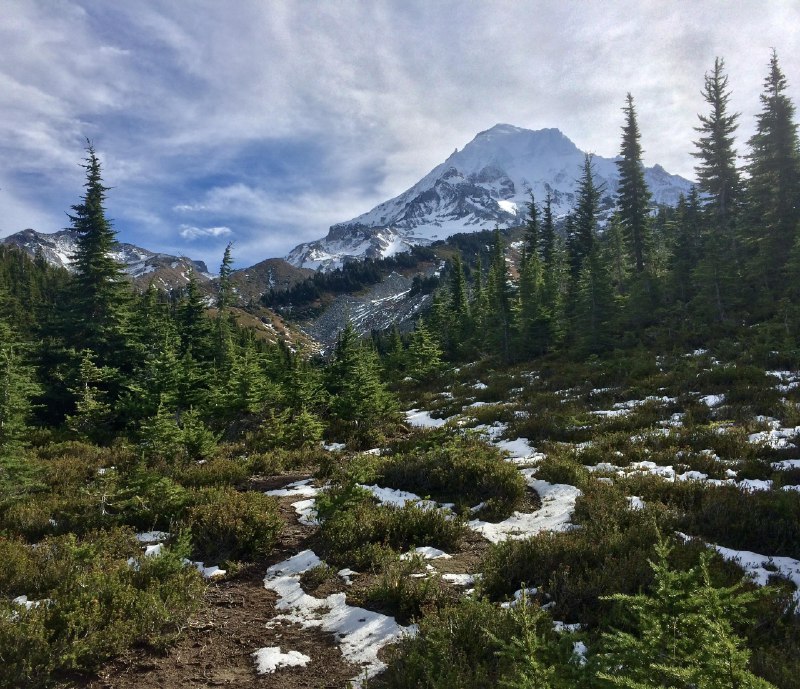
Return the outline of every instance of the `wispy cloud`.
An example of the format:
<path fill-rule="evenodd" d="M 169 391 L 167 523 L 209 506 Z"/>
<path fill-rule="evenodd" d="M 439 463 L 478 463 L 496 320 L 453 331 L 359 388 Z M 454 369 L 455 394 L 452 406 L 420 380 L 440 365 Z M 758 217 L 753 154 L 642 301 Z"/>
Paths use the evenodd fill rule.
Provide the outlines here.
<path fill-rule="evenodd" d="M 647 164 L 659 162 L 672 172 L 692 176 L 694 162 L 689 154 L 698 112 L 706 110 L 699 89 L 716 55 L 725 56 L 733 90 L 732 108 L 742 112 L 740 143 L 750 134 L 771 46 L 776 47 L 796 101 L 800 86 L 800 7 L 793 2 L 755 3 L 745 0 L 710 0 L 700 3 L 627 0 L 611 3 L 412 1 L 318 3 L 311 0 L 239 0 L 233 5 L 206 0 L 106 3 L 95 0 L 5 0 L 0 30 L 4 59 L 0 65 L 0 207 L 0 233 L 7 234 L 31 225 L 48 232 L 64 226 L 64 212 L 81 194 L 84 137 L 91 137 L 101 155 L 109 192 L 108 207 L 122 238 L 159 250 L 179 250 L 184 237 L 174 229 L 230 227 L 249 260 L 259 251 L 284 255 L 298 242 L 324 235 L 329 225 L 347 219 L 404 190 L 478 132 L 500 121 L 532 128 L 558 126 L 582 148 L 607 156 L 617 153 L 623 101 L 627 90 L 636 98 Z M 216 260 L 224 236 L 198 233 L 191 249 Z"/>
<path fill-rule="evenodd" d="M 185 239 L 189 240 L 193 240 L 210 237 L 226 237 L 232 234 L 232 230 L 226 226 L 210 227 L 204 228 L 186 225 L 180 225 L 179 235 Z"/>

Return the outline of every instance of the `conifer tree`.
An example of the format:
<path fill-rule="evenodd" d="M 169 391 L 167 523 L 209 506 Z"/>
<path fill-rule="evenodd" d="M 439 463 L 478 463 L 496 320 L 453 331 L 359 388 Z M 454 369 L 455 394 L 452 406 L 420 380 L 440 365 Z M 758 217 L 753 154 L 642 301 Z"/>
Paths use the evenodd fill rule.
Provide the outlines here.
<path fill-rule="evenodd" d="M 491 260 L 486 288 L 488 309 L 487 314 L 487 335 L 489 339 L 489 343 L 493 350 L 499 353 L 503 361 L 510 361 L 511 334 L 513 326 L 512 315 L 512 293 L 509 284 L 509 277 L 500 230 L 496 226 L 491 251 Z"/>
<path fill-rule="evenodd" d="M 778 62 L 777 53 L 773 50 L 763 92 L 760 96 L 762 110 L 757 116 L 757 131 L 749 140 L 748 171 L 747 195 L 749 222 L 747 237 L 755 256 L 755 269 L 764 284 L 780 284 L 782 268 L 794 243 L 800 218 L 800 154 L 794 105 L 786 92 L 787 82 Z"/>
<path fill-rule="evenodd" d="M 448 329 L 448 335 L 446 343 L 446 347 L 448 354 L 451 358 L 456 359 L 465 351 L 470 329 L 470 313 L 465 274 L 460 255 L 456 254 L 453 260 L 450 278 L 450 298 L 449 308 L 451 319 Z"/>
<path fill-rule="evenodd" d="M 209 320 L 206 316 L 203 298 L 198 285 L 196 277 L 193 271 L 189 271 L 185 294 L 178 305 L 178 321 L 180 326 L 181 354 L 184 355 L 188 352 L 200 359 L 207 359 L 211 332 Z"/>
<path fill-rule="evenodd" d="M 32 398 L 42 390 L 35 380 L 34 369 L 26 360 L 26 347 L 14 334 L 8 324 L 0 320 L 0 458 L 12 459 L 27 445 L 30 419 L 33 407 Z"/>
<path fill-rule="evenodd" d="M 328 389 L 332 396 L 331 411 L 341 431 L 348 438 L 362 445 L 378 441 L 387 429 L 398 421 L 396 402 L 380 379 L 377 354 L 371 346 L 361 344 L 352 325 L 349 321 L 338 337 L 333 357 L 328 369 Z"/>
<path fill-rule="evenodd" d="M 586 153 L 577 192 L 577 201 L 573 217 L 572 234 L 568 234 L 570 261 L 572 271 L 575 276 L 579 273 L 584 261 L 591 251 L 595 242 L 597 231 L 600 195 L 602 190 L 595 185 L 593 175 L 592 155 Z"/>
<path fill-rule="evenodd" d="M 407 374 L 419 382 L 429 380 L 438 375 L 442 366 L 442 351 L 421 318 L 411 336 L 406 356 Z"/>
<path fill-rule="evenodd" d="M 699 190 L 706 194 L 705 210 L 708 220 L 707 228 L 703 238 L 702 254 L 694 273 L 698 291 L 695 301 L 698 310 L 711 320 L 725 321 L 737 287 L 737 253 L 734 223 L 740 199 L 740 179 L 736 164 L 736 152 L 734 148 L 734 137 L 737 126 L 738 113 L 728 114 L 729 99 L 728 78 L 724 73 L 724 61 L 717 57 L 712 73 L 706 74 L 703 95 L 711 110 L 708 116 L 699 115 L 701 126 L 695 128 L 702 135 L 695 143 L 697 150 L 692 153 L 699 161 L 696 167 Z"/>
<path fill-rule="evenodd" d="M 554 254 L 556 237 L 554 220 L 552 210 L 552 193 L 548 190 L 545 199 L 544 207 L 542 213 L 542 220 L 540 236 L 541 254 L 545 272 L 549 271 L 552 266 Z"/>
<path fill-rule="evenodd" d="M 729 114 L 728 107 L 731 93 L 728 88 L 728 78 L 724 71 L 724 59 L 717 57 L 712 72 L 705 75 L 703 97 L 710 107 L 709 115 L 698 115 L 701 125 L 695 128 L 701 135 L 695 143 L 697 150 L 691 153 L 699 161 L 695 169 L 698 177 L 700 190 L 708 196 L 707 206 L 713 225 L 718 233 L 729 238 L 732 231 L 732 222 L 740 192 L 740 179 L 736 164 L 736 150 L 733 146 L 739 113 Z"/>
<path fill-rule="evenodd" d="M 670 548 L 661 542 L 656 548 L 657 561 L 651 563 L 655 578 L 651 594 L 626 595 L 620 594 L 610 597 L 626 608 L 633 620 L 634 632 L 616 631 L 603 636 L 602 663 L 606 669 L 598 674 L 603 686 L 614 686 L 629 689 L 651 689 L 657 687 L 677 689 L 775 689 L 770 683 L 753 675 L 748 668 L 749 653 L 744 642 L 734 631 L 733 623 L 746 619 L 748 606 L 760 597 L 758 593 L 743 592 L 740 586 L 721 588 L 713 587 L 709 572 L 709 557 L 703 554 L 699 565 L 686 572 L 671 570 L 668 560 Z"/>
<path fill-rule="evenodd" d="M 674 243 L 669 268 L 669 275 L 671 283 L 671 292 L 678 301 L 686 303 L 694 296 L 693 281 L 693 273 L 698 261 L 701 238 L 701 214 L 699 194 L 696 186 L 692 186 L 688 198 L 680 197 L 676 210 L 674 225 Z"/>
<path fill-rule="evenodd" d="M 130 298 L 130 288 L 125 280 L 121 264 L 112 255 L 116 234 L 105 214 L 104 204 L 108 188 L 103 185 L 99 160 L 91 143 L 87 147 L 87 157 L 83 166 L 86 171 L 85 193 L 80 203 L 72 206 L 73 214 L 68 214 L 71 222 L 70 229 L 77 233 L 77 248 L 73 260 L 75 273 L 69 336 L 79 349 L 89 349 L 97 353 L 105 364 L 127 368 L 130 363 L 125 355 Z"/>
<path fill-rule="evenodd" d="M 221 313 L 232 304 L 233 296 L 233 287 L 231 283 L 231 277 L 233 270 L 232 241 L 226 246 L 220 268 L 217 301 L 217 307 Z"/>
<path fill-rule="evenodd" d="M 526 223 L 523 250 L 525 256 L 531 257 L 540 255 L 540 249 L 541 231 L 539 219 L 539 211 L 532 191 L 530 194 L 530 201 L 528 204 L 528 219 Z"/>
<path fill-rule="evenodd" d="M 599 246 L 595 243 L 589 254 L 583 262 L 577 283 L 572 328 L 576 347 L 582 355 L 604 352 L 611 347 L 614 332 L 615 304 L 613 290 L 605 261 L 603 260 Z"/>
<path fill-rule="evenodd" d="M 634 268 L 639 273 L 643 272 L 646 266 L 649 237 L 648 217 L 650 194 L 645 181 L 639 130 L 632 94 L 628 93 L 623 111 L 625 115 L 625 123 L 622 129 L 622 140 L 620 159 L 616 162 L 620 175 L 617 200 L 619 215 L 625 235 Z"/>

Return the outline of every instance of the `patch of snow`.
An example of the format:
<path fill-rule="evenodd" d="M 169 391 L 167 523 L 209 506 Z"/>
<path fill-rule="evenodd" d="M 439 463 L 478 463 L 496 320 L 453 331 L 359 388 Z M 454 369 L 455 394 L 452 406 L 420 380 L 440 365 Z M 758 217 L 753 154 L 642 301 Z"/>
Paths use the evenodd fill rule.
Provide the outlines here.
<path fill-rule="evenodd" d="M 787 460 L 783 460 L 771 463 L 771 467 L 777 470 L 781 470 L 800 469 L 800 459 L 791 459 Z"/>
<path fill-rule="evenodd" d="M 346 447 L 346 443 L 331 443 L 329 444 L 323 444 L 323 449 L 330 452 L 343 451 Z"/>
<path fill-rule="evenodd" d="M 778 574 L 789 580 L 796 586 L 794 598 L 800 604 L 800 560 L 779 556 L 768 556 L 748 551 L 740 551 L 713 544 L 708 544 L 718 552 L 724 559 L 735 562 L 752 578 L 757 585 L 762 586 L 767 584 L 771 576 Z"/>
<path fill-rule="evenodd" d="M 425 559 L 450 559 L 453 557 L 442 550 L 429 546 L 421 546 L 401 555 L 399 559 L 408 560 L 417 555 L 421 556 Z"/>
<path fill-rule="evenodd" d="M 432 500 L 423 499 L 419 496 L 413 493 L 396 489 L 383 487 L 376 485 L 367 485 L 359 484 L 360 487 L 370 492 L 380 504 L 402 507 L 409 503 L 413 504 L 418 507 L 426 509 L 435 509 L 437 508 L 450 509 L 454 506 L 451 504 L 444 504 L 440 505 Z"/>
<path fill-rule="evenodd" d="M 641 497 L 635 496 L 629 496 L 627 499 L 629 503 L 629 508 L 632 510 L 641 510 L 645 508 L 645 503 Z"/>
<path fill-rule="evenodd" d="M 724 403 L 725 399 L 725 394 L 710 394 L 712 395 L 707 395 L 700 398 L 700 401 L 704 403 L 707 407 L 712 408 L 716 407 Z"/>
<path fill-rule="evenodd" d="M 441 579 L 455 586 L 465 587 L 474 586 L 476 575 L 464 573 L 446 573 L 441 575 Z"/>
<path fill-rule="evenodd" d="M 349 586 L 352 585 L 352 577 L 358 575 L 358 572 L 348 568 L 345 568 L 338 571 L 337 574 L 343 581 L 345 585 Z"/>
<path fill-rule="evenodd" d="M 516 464 L 527 463 L 535 463 L 544 459 L 545 455 L 537 451 L 526 438 L 518 438 L 513 440 L 499 440 L 495 442 L 496 447 L 509 453 L 511 461 Z"/>
<path fill-rule="evenodd" d="M 291 504 L 297 514 L 299 523 L 306 526 L 315 526 L 319 525 L 316 509 L 316 502 L 314 498 L 295 502 Z"/>
<path fill-rule="evenodd" d="M 141 543 L 151 543 L 163 541 L 170 537 L 170 533 L 162 531 L 155 530 L 151 531 L 138 533 L 136 535 L 137 540 Z"/>
<path fill-rule="evenodd" d="M 412 409 L 406 412 L 406 418 L 409 423 L 414 426 L 432 428 L 437 428 L 443 426 L 448 421 L 444 419 L 438 419 L 432 418 L 430 412 L 416 409 Z"/>
<path fill-rule="evenodd" d="M 544 531 L 565 531 L 572 528 L 571 519 L 575 506 L 575 502 L 581 491 L 573 486 L 565 484 L 553 484 L 532 478 L 532 474 L 528 473 L 528 483 L 540 496 L 542 503 L 541 508 L 532 513 L 515 512 L 508 518 L 498 523 L 485 522 L 477 519 L 468 522 L 468 526 L 482 535 L 494 544 L 510 538 L 516 539 L 525 538 Z"/>
<path fill-rule="evenodd" d="M 278 594 L 276 608 L 285 612 L 272 620 L 270 626 L 283 622 L 295 623 L 307 628 L 318 628 L 333 634 L 344 658 L 348 661 L 361 667 L 362 671 L 352 681 L 355 687 L 361 687 L 363 682 L 381 672 L 386 666 L 378 657 L 378 653 L 384 646 L 397 640 L 403 635 L 416 633 L 416 626 L 404 627 L 398 624 L 394 618 L 360 608 L 348 605 L 344 593 L 331 594 L 325 598 L 317 598 L 305 593 L 300 585 L 300 574 L 320 564 L 321 560 L 309 549 L 268 568 L 264 581 L 264 586 Z"/>
<path fill-rule="evenodd" d="M 274 673 L 278 668 L 299 666 L 304 667 L 311 661 L 310 657 L 297 651 L 290 651 L 286 653 L 282 653 L 280 647 L 264 647 L 256 651 L 252 654 L 255 660 L 257 674 L 265 674 Z"/>
<path fill-rule="evenodd" d="M 313 486 L 313 479 L 305 479 L 288 484 L 282 488 L 270 490 L 265 492 L 266 495 L 279 497 L 294 496 L 299 496 L 314 497 L 318 494 L 320 489 Z"/>

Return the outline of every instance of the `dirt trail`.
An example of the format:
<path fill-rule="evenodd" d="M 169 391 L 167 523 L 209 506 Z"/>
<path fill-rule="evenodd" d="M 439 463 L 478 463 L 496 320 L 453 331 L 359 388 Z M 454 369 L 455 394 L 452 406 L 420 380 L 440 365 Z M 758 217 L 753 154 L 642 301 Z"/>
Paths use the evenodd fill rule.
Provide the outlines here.
<path fill-rule="evenodd" d="M 61 685 L 86 689 L 173 689 L 219 687 L 257 687 L 261 689 L 342 689 L 350 679 L 358 675 L 358 668 L 344 661 L 331 635 L 316 630 L 283 623 L 271 628 L 266 624 L 279 613 L 275 607 L 276 595 L 264 587 L 263 579 L 269 566 L 286 559 L 307 547 L 306 543 L 316 529 L 299 524 L 291 503 L 298 498 L 281 499 L 281 513 L 287 523 L 270 558 L 249 566 L 230 580 L 208 584 L 203 606 L 176 643 L 160 655 L 145 649 L 135 649 L 105 666 L 96 678 Z M 256 673 L 253 652 L 260 648 L 279 645 L 284 653 L 294 649 L 312 658 L 307 666 L 278 669 L 275 673 L 262 675 Z M 298 475 L 280 478 L 256 487 L 262 490 L 307 477 Z"/>

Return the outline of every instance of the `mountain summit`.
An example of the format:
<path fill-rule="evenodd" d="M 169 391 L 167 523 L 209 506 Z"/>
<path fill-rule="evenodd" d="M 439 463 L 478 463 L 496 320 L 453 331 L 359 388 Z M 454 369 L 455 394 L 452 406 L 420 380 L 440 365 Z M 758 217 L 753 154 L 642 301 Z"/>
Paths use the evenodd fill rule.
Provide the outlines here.
<path fill-rule="evenodd" d="M 413 186 L 398 196 L 349 221 L 333 225 L 326 238 L 297 246 L 286 259 L 297 267 L 332 269 L 351 259 L 389 256 L 417 244 L 427 244 L 455 233 L 483 230 L 499 225 L 517 224 L 525 219 L 531 191 L 538 203 L 543 201 L 548 191 L 552 194 L 554 215 L 563 215 L 573 207 L 584 153 L 557 128 L 530 130 L 507 124 L 499 124 L 480 133 L 460 151 L 456 151 Z M 644 170 L 655 203 L 674 205 L 681 194 L 689 191 L 691 183 L 682 177 L 668 174 L 659 164 Z M 606 204 L 610 204 L 616 191 L 619 175 L 614 159 L 594 156 L 595 182 L 604 188 Z"/>

